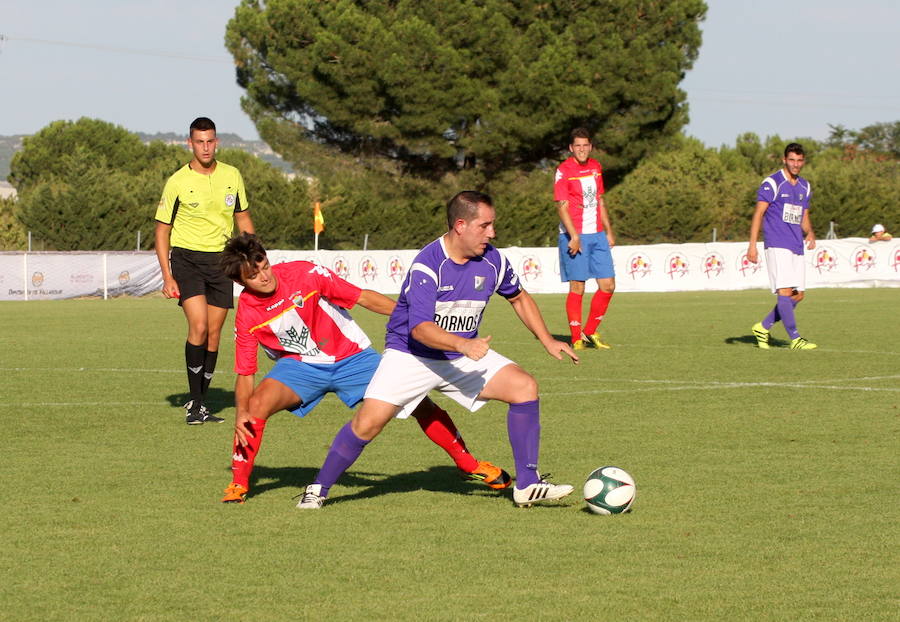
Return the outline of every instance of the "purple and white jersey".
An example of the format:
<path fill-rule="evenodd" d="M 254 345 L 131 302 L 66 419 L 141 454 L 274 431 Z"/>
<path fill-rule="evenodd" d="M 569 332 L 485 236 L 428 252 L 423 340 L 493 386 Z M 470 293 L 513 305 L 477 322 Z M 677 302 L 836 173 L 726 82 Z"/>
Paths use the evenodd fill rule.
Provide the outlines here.
<path fill-rule="evenodd" d="M 763 219 L 763 226 L 766 248 L 774 247 L 787 249 L 798 255 L 804 255 L 804 236 L 801 225 L 804 211 L 809 209 L 809 202 L 811 194 L 811 186 L 807 180 L 798 176 L 796 185 L 789 182 L 783 169 L 765 178 L 758 190 L 757 200 L 769 203 Z"/>
<path fill-rule="evenodd" d="M 454 359 L 463 356 L 457 352 L 435 350 L 413 339 L 411 335 L 412 329 L 424 322 L 434 322 L 446 331 L 465 338 L 477 337 L 484 310 L 491 295 L 496 292 L 507 298 L 515 297 L 522 289 L 517 275 L 505 257 L 494 246 L 488 245 L 483 255 L 472 259 L 461 265 L 451 260 L 446 250 L 443 236 L 423 248 L 415 258 L 403 283 L 397 305 L 387 322 L 386 347 L 430 359 Z"/>

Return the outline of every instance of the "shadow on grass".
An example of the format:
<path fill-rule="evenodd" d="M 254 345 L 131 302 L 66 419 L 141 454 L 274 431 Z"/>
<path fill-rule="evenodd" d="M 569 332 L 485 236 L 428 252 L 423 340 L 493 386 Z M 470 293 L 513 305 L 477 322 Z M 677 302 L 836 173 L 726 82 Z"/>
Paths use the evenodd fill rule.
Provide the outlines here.
<path fill-rule="evenodd" d="M 208 391 L 204 405 L 209 409 L 210 413 L 215 414 L 234 405 L 234 391 L 211 387 Z M 174 407 L 182 408 L 184 404 L 191 399 L 189 393 L 176 393 L 168 395 L 165 399 Z"/>
<path fill-rule="evenodd" d="M 457 469 L 451 466 L 433 466 L 425 470 L 390 475 L 352 470 L 346 472 L 337 482 L 345 491 L 327 499 L 328 505 L 378 497 L 382 495 L 413 492 L 423 490 L 461 495 L 482 494 L 501 496 L 511 494 L 511 488 L 504 491 L 494 491 L 483 485 L 462 480 Z M 255 465 L 248 498 L 283 488 L 289 488 L 292 495 L 299 495 L 313 480 L 319 467 L 281 467 L 277 468 Z M 348 494 L 347 488 L 360 490 Z"/>
<path fill-rule="evenodd" d="M 751 335 L 744 335 L 737 337 L 729 337 L 724 340 L 725 343 L 731 345 L 751 345 L 755 347 L 757 346 L 757 341 L 755 335 L 749 334 Z M 774 338 L 770 336 L 769 341 L 769 345 L 773 348 L 790 347 L 790 342 Z"/>

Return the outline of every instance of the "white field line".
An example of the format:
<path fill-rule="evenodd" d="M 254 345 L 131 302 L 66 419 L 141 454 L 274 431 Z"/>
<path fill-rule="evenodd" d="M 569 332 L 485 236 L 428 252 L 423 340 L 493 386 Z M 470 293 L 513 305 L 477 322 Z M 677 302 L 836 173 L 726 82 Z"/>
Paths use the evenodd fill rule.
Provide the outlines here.
<path fill-rule="evenodd" d="M 856 354 L 900 356 L 900 351 L 886 350 L 849 350 L 824 347 L 820 345 L 817 350 L 822 353 Z M 684 349 L 685 345 L 674 344 L 666 345 L 642 344 L 638 345 L 630 344 L 613 344 L 614 349 Z M 500 350 L 508 350 L 503 354 L 514 358 L 514 354 L 510 355 L 507 346 L 531 346 L 536 344 L 532 341 L 503 341 Z M 692 344 L 690 348 L 709 349 L 721 349 L 725 345 L 704 345 Z M 771 351 L 762 355 L 768 355 L 781 350 L 790 351 L 785 337 L 782 341 L 786 344 L 782 347 L 773 347 Z M 578 355 L 581 358 L 594 354 L 589 352 Z M 747 347 L 757 351 L 754 345 L 748 342 Z M 490 334 L 486 332 L 481 337 Z M 810 354 L 806 356 L 815 356 L 815 354 Z"/>
<path fill-rule="evenodd" d="M 122 368 L 93 368 L 79 367 L 63 368 L 59 367 L 55 368 L 47 367 L 8 367 L 6 368 L 0 368 L 0 372 L 22 372 L 43 371 L 68 373 L 73 372 L 118 373 L 175 373 L 184 374 L 186 370 L 156 369 Z"/>

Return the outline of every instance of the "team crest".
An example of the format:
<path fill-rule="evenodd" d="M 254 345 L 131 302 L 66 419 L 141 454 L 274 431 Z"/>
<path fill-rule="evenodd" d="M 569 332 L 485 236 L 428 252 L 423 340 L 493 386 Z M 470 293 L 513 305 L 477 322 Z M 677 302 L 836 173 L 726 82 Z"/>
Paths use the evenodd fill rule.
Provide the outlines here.
<path fill-rule="evenodd" d="M 676 252 L 670 254 L 667 258 L 665 272 L 673 279 L 677 276 L 681 278 L 687 275 L 689 271 L 689 264 L 685 256 L 680 253 Z"/>
<path fill-rule="evenodd" d="M 708 278 L 718 277 L 724 271 L 725 265 L 722 255 L 716 252 L 709 252 L 703 259 L 703 271 Z"/>
<path fill-rule="evenodd" d="M 852 257 L 852 267 L 858 272 L 867 271 L 875 267 L 875 254 L 871 249 L 864 247 L 858 247 Z"/>
<path fill-rule="evenodd" d="M 119 273 L 118 280 L 121 286 L 125 286 L 131 279 L 129 271 L 126 270 Z"/>
<path fill-rule="evenodd" d="M 816 252 L 814 258 L 814 264 L 817 271 L 820 274 L 833 271 L 837 268 L 837 258 L 835 253 L 827 247 L 821 247 Z"/>
<path fill-rule="evenodd" d="M 377 276 L 377 267 L 375 261 L 370 257 L 366 256 L 360 261 L 359 268 L 359 274 L 364 281 L 374 281 Z"/>
<path fill-rule="evenodd" d="M 522 263 L 521 270 L 522 278 L 527 281 L 536 279 L 540 277 L 542 273 L 542 268 L 539 260 L 535 257 L 527 256 Z"/>
<path fill-rule="evenodd" d="M 304 306 L 304 297 L 302 291 L 296 291 L 291 293 L 288 297 L 295 306 L 302 309 Z"/>
<path fill-rule="evenodd" d="M 891 266 L 894 268 L 895 272 L 900 272 L 900 247 L 894 248 L 894 251 L 891 260 Z"/>
<path fill-rule="evenodd" d="M 474 287 L 475 291 L 483 291 L 485 283 L 486 278 L 483 276 L 474 276 Z"/>
<path fill-rule="evenodd" d="M 235 203 L 235 195 L 233 194 L 227 194 L 225 197 L 225 204 L 229 207 L 233 207 Z"/>
<path fill-rule="evenodd" d="M 652 262 L 646 255 L 638 253 L 631 256 L 628 260 L 628 264 L 627 273 L 634 279 L 639 278 L 637 277 L 643 278 L 651 274 L 652 270 Z"/>
<path fill-rule="evenodd" d="M 42 285 L 44 281 L 44 274 L 41 272 L 34 272 L 31 279 L 32 284 L 34 287 L 38 287 Z"/>

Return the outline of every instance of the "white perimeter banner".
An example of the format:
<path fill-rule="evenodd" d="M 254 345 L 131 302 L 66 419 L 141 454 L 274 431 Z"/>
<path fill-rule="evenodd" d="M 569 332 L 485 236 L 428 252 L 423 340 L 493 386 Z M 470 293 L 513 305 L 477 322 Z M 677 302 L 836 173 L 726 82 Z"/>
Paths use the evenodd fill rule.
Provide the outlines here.
<path fill-rule="evenodd" d="M 155 254 L 151 252 L 42 253 L 0 253 L 0 300 L 40 300 L 90 296 L 142 295 L 161 290 L 162 282 Z M 760 264 L 750 264 L 746 258 L 747 243 L 631 245 L 613 248 L 617 292 L 707 291 L 769 288 L 764 255 L 760 244 Z M 864 238 L 818 241 L 815 249 L 806 252 L 807 288 L 826 287 L 900 287 L 900 241 L 870 243 Z M 273 250 L 268 252 L 271 263 L 301 260 L 313 261 L 325 266 L 352 283 L 387 294 L 397 294 L 417 250 L 375 251 L 291 251 Z M 510 247 L 502 250 L 520 277 L 526 289 L 532 293 L 566 293 L 569 286 L 559 281 L 559 257 L 557 248 L 528 248 Z M 588 292 L 597 288 L 595 282 L 588 282 Z"/>

